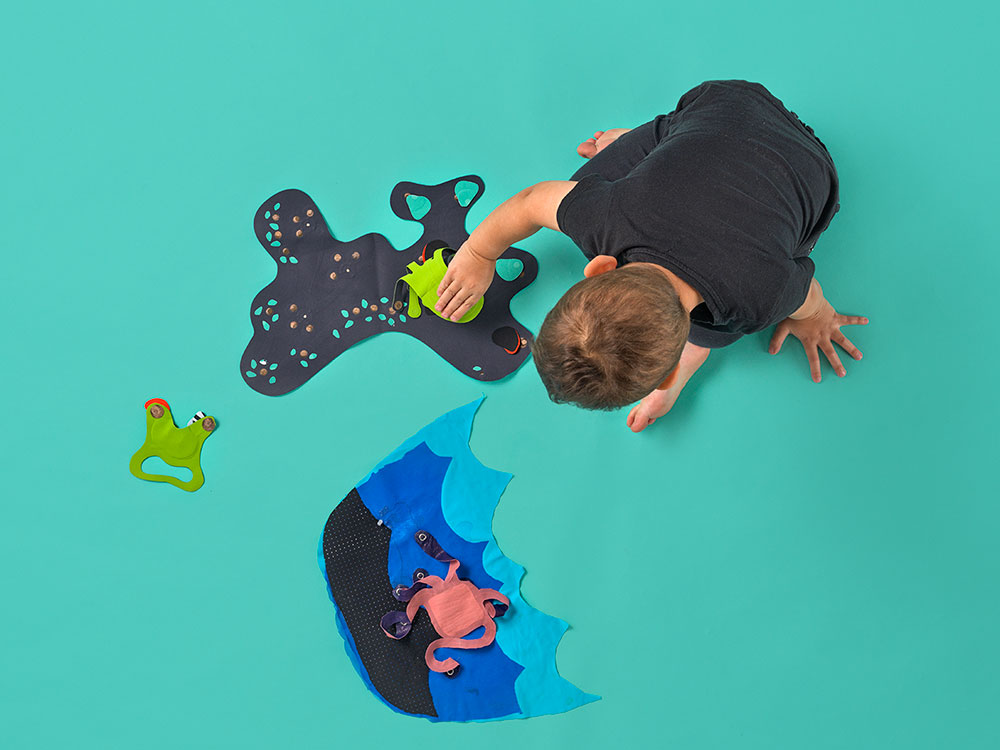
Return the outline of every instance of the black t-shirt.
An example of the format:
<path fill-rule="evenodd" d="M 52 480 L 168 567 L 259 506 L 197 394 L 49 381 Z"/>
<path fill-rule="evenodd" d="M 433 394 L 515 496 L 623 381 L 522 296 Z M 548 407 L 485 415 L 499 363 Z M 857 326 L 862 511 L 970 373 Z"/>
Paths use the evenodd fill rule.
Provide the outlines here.
<path fill-rule="evenodd" d="M 723 346 L 784 319 L 804 303 L 815 268 L 809 253 L 838 208 L 838 178 L 831 157 L 817 137 L 760 84 L 738 81 L 709 81 L 684 94 L 674 111 L 626 133 L 588 162 L 571 178 L 579 181 L 561 202 L 556 215 L 559 226 L 590 258 L 600 254 L 614 255 L 620 263 L 654 262 L 672 271 L 700 292 L 705 302 L 692 311 L 691 341 L 704 346 Z"/>

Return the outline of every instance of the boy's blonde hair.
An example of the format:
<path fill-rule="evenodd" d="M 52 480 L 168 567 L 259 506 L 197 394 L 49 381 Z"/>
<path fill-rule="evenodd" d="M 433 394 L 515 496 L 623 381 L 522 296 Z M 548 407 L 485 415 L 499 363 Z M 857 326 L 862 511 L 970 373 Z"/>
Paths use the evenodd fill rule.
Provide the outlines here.
<path fill-rule="evenodd" d="M 678 363 L 689 332 L 690 318 L 673 286 L 665 275 L 654 268 L 628 265 L 579 282 L 569 289 L 547 315 L 532 346 L 534 362 L 551 399 L 557 403 L 572 402 L 584 408 L 610 410 L 635 402 L 650 393 L 665 380 Z"/>

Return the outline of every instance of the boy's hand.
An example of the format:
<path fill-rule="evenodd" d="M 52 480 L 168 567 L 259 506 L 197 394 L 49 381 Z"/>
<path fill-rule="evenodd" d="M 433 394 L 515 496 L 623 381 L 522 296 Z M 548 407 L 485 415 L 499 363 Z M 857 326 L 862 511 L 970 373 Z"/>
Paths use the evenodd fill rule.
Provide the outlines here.
<path fill-rule="evenodd" d="M 458 321 L 486 292 L 493 280 L 496 262 L 477 253 L 466 240 L 451 261 L 448 269 L 437 290 L 439 300 L 435 306 L 437 312 L 453 321 Z"/>
<path fill-rule="evenodd" d="M 833 344 L 836 343 L 855 359 L 860 361 L 862 354 L 840 330 L 843 325 L 867 325 L 869 320 L 864 317 L 838 314 L 831 304 L 824 300 L 822 305 L 816 313 L 804 319 L 787 318 L 777 325 L 769 347 L 769 352 L 773 355 L 779 352 L 786 337 L 791 334 L 800 340 L 809 362 L 813 381 L 819 383 L 821 379 L 819 351 L 823 352 L 839 376 L 844 377 L 846 373 Z"/>

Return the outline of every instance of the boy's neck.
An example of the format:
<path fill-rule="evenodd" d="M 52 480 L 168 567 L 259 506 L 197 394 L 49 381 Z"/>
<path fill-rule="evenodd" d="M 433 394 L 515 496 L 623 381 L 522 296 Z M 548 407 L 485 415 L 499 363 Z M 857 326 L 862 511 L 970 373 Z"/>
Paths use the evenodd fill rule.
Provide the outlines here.
<path fill-rule="evenodd" d="M 696 307 L 704 301 L 702 295 L 693 287 L 671 271 L 655 263 L 645 263 L 655 268 L 666 275 L 676 291 L 684 309 L 689 313 Z"/>

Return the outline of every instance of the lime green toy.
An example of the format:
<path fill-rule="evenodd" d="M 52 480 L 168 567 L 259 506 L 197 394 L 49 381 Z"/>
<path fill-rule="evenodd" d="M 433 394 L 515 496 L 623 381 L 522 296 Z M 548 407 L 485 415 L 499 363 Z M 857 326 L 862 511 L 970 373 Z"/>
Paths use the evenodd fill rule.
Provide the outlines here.
<path fill-rule="evenodd" d="M 184 428 L 178 428 L 175 424 L 168 404 L 164 399 L 155 398 L 146 402 L 146 440 L 130 460 L 129 469 L 132 474 L 141 479 L 158 482 L 167 482 L 186 491 L 192 492 L 200 488 L 204 482 L 204 477 L 200 464 L 200 456 L 203 443 L 217 427 L 216 419 L 198 412 Z M 171 466 L 187 468 L 192 472 L 192 479 L 184 482 L 172 476 L 146 473 L 141 468 L 144 461 L 153 456 L 158 457 Z"/>
<path fill-rule="evenodd" d="M 475 319 L 484 306 L 484 299 L 480 298 L 473 307 L 456 322 L 442 316 L 434 307 L 439 300 L 437 289 L 447 270 L 447 264 L 445 260 L 445 252 L 454 253 L 447 247 L 437 247 L 431 257 L 419 262 L 415 261 L 406 265 L 409 273 L 400 278 L 399 282 L 405 282 L 409 288 L 409 295 L 407 315 L 412 318 L 418 318 L 421 314 L 421 303 L 435 314 L 450 322 L 467 323 Z"/>

